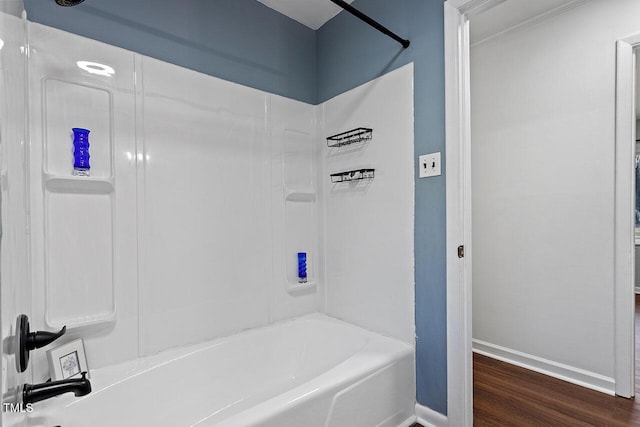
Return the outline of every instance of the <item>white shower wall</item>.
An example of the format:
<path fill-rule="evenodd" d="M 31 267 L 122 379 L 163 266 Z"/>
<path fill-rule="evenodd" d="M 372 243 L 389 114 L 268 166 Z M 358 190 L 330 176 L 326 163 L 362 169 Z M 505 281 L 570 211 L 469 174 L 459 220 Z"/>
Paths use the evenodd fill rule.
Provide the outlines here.
<path fill-rule="evenodd" d="M 323 178 L 317 165 L 322 147 L 318 142 L 318 132 L 317 107 L 270 94 L 268 99 L 267 108 L 271 125 L 269 131 L 269 149 L 271 164 L 271 217 L 272 247 L 269 252 L 273 255 L 271 266 L 272 282 L 285 285 L 269 287 L 270 295 L 271 319 L 275 321 L 324 309 L 321 297 L 322 287 L 318 271 L 321 263 L 319 246 L 321 219 L 318 215 L 321 193 L 319 184 Z M 297 287 L 297 259 L 295 254 L 300 251 L 308 252 L 307 270 L 310 286 Z M 292 214 L 290 207 L 294 205 L 301 207 L 301 215 Z"/>
<path fill-rule="evenodd" d="M 140 325 L 142 354 L 150 354 L 172 346 L 196 342 L 266 324 L 273 320 L 318 311 L 317 292 L 292 296 L 286 292 L 284 272 L 280 269 L 285 263 L 284 233 L 271 231 L 272 218 L 284 212 L 283 182 L 277 172 L 285 166 L 283 135 L 293 131 L 313 141 L 315 137 L 314 107 L 228 82 L 149 58 L 141 57 L 143 82 L 144 122 L 143 169 L 141 207 L 141 238 Z M 315 224 L 308 224 L 308 233 L 315 233 Z M 314 179 L 309 185 L 309 191 L 315 192 Z M 288 251 L 289 258 L 295 259 L 296 253 Z"/>
<path fill-rule="evenodd" d="M 31 258 L 33 305 L 30 315 L 33 329 L 70 328 L 60 343 L 82 336 L 90 368 L 98 368 L 186 344 L 195 343 L 319 310 L 392 337 L 413 343 L 414 330 L 413 277 L 413 68 L 411 64 L 316 107 L 222 80 L 49 27 L 30 23 L 30 182 Z M 90 128 L 92 177 L 72 176 L 72 127 Z M 338 150 L 326 148 L 326 136 L 361 126 L 374 127 L 374 138 L 370 143 Z M 377 169 L 374 181 L 338 185 L 330 183 L 329 173 L 366 166 Z M 308 252 L 308 285 L 297 284 L 296 252 Z M 49 377 L 44 352 L 33 353 L 35 382 Z M 114 68 L 112 75 L 90 73 L 77 67 L 77 61 L 90 61 Z"/>
<path fill-rule="evenodd" d="M 335 184 L 325 183 L 324 196 L 325 216 L 326 300 L 328 314 L 410 343 L 414 343 L 414 233 L 413 92 L 413 63 L 399 69 L 325 102 L 321 107 L 326 136 L 358 127 L 366 127 L 374 129 L 371 142 L 324 150 L 325 175 L 358 168 L 375 168 L 375 179 Z"/>
<path fill-rule="evenodd" d="M 285 224 L 283 177 L 287 164 L 282 136 L 291 132 L 315 142 L 316 107 L 228 82 L 55 29 L 30 22 L 31 145 L 30 156 L 33 293 L 32 325 L 37 328 L 69 327 L 66 340 L 84 337 L 90 367 L 95 368 L 189 343 L 197 342 L 318 310 L 317 286 L 304 293 L 287 291 L 284 232 L 290 225 Z M 72 127 L 90 128 L 92 176 L 87 178 L 72 177 Z M 76 65 L 80 59 L 107 65 L 116 70 L 112 76 L 87 73 Z M 48 368 L 42 351 L 35 356 L 36 378 L 46 378 Z M 305 176 L 305 191 L 315 192 L 315 175 L 310 185 Z M 316 224 L 307 224 L 307 233 L 315 233 Z M 317 253 L 316 247 L 308 247 L 308 253 Z"/>
<path fill-rule="evenodd" d="M 264 279 L 270 276 L 268 217 L 268 168 L 265 107 L 266 94 L 148 58 L 142 58 L 144 117 L 144 192 L 141 242 L 144 246 L 141 252 L 141 333 L 142 353 L 147 354 L 178 344 L 192 343 L 267 323 L 269 316 L 268 291 Z"/>
<path fill-rule="evenodd" d="M 26 62 L 21 49 L 26 43 L 25 22 L 19 15 L 22 8 L 22 1 L 2 1 L 0 5 L 0 39 L 4 43 L 0 50 L 0 201 L 1 228 L 0 251 L 2 255 L 0 265 L 0 305 L 2 337 L 8 337 L 14 333 L 17 316 L 28 309 L 30 300 L 28 261 L 28 235 L 26 191 L 26 177 L 24 172 L 26 136 L 25 132 L 26 116 L 25 112 Z M 15 368 L 15 356 L 4 349 L 2 356 L 2 371 L 0 375 L 4 402 L 12 401 L 18 396 L 17 386 L 29 379 L 28 372 L 20 375 Z M 3 412 L 1 426 L 17 425 L 25 419 L 25 413 Z"/>
<path fill-rule="evenodd" d="M 97 367 L 137 357 L 138 350 L 137 232 L 136 227 L 136 138 L 134 77 L 134 55 L 123 50 L 37 24 L 29 23 L 29 122 L 30 136 L 29 159 L 31 240 L 32 309 L 30 315 L 32 329 L 52 329 L 67 325 L 69 329 L 62 342 L 78 337 L 84 338 L 90 367 Z M 92 176 L 88 178 L 72 176 L 72 127 L 90 128 Z M 77 61 L 90 61 L 108 65 L 116 71 L 112 76 L 88 73 L 77 66 Z M 48 378 L 48 369 L 44 351 L 32 352 L 35 381 Z"/>

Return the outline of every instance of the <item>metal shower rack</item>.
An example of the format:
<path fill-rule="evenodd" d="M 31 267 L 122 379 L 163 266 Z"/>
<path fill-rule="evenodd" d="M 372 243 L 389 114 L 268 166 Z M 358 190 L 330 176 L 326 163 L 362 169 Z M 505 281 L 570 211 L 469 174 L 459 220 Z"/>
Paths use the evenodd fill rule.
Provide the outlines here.
<path fill-rule="evenodd" d="M 367 141 L 372 139 L 372 135 L 373 129 L 360 127 L 354 129 L 331 136 L 326 138 L 328 147 L 339 147 L 360 142 Z"/>
<path fill-rule="evenodd" d="M 330 175 L 332 183 L 336 183 L 367 179 L 373 179 L 375 175 L 375 169 L 359 169 L 355 170 L 347 171 L 336 173 Z"/>

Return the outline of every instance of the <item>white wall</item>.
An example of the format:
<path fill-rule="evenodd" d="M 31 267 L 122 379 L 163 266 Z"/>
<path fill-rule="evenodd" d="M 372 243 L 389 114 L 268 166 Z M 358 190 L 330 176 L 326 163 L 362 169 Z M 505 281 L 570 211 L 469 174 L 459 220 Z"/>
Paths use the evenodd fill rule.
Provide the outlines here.
<path fill-rule="evenodd" d="M 359 127 L 373 128 L 373 138 L 370 142 L 335 148 L 324 147 L 324 162 L 323 193 L 325 208 L 326 300 L 328 314 L 410 343 L 414 343 L 414 294 L 413 217 L 414 195 L 413 136 L 413 63 L 399 69 L 321 104 L 325 137 Z M 361 168 L 375 168 L 375 179 L 334 184 L 330 183 L 328 174 Z"/>
<path fill-rule="evenodd" d="M 536 21 L 474 46 L 471 50 L 473 231 L 474 257 L 473 286 L 473 331 L 475 348 L 538 368 L 607 391 L 613 391 L 613 309 L 614 305 L 613 270 L 615 40 L 640 31 L 640 2 L 633 0 L 593 0 L 560 14 Z"/>

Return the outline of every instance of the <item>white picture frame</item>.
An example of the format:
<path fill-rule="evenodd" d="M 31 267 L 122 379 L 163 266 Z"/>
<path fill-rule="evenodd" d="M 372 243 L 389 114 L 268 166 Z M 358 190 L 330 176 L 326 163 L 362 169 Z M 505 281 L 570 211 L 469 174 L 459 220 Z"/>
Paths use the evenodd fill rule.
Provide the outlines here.
<path fill-rule="evenodd" d="M 70 342 L 46 351 L 52 381 L 62 380 L 72 378 L 80 378 L 82 372 L 87 372 L 88 378 L 88 368 L 84 346 L 82 338 Z"/>

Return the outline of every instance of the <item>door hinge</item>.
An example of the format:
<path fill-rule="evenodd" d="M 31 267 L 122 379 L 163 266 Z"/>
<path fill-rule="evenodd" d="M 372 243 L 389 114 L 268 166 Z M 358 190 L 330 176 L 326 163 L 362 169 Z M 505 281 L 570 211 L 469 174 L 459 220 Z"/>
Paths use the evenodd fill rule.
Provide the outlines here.
<path fill-rule="evenodd" d="M 458 258 L 464 258 L 464 245 L 459 245 L 457 249 Z"/>

